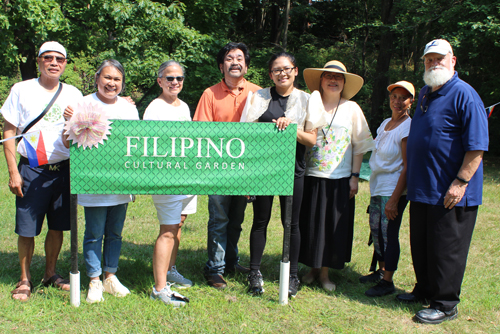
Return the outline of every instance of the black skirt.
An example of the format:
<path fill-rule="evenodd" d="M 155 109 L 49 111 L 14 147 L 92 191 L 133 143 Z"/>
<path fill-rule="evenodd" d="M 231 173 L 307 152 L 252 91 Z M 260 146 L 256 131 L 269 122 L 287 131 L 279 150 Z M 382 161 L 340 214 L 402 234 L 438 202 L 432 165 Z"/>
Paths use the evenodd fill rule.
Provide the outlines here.
<path fill-rule="evenodd" d="M 301 239 L 299 262 L 313 268 L 327 267 L 335 269 L 342 269 L 345 263 L 351 261 L 353 238 L 355 199 L 349 199 L 350 188 L 349 183 L 349 178 L 335 179 L 330 179 L 305 176 L 304 192 L 299 224 Z"/>

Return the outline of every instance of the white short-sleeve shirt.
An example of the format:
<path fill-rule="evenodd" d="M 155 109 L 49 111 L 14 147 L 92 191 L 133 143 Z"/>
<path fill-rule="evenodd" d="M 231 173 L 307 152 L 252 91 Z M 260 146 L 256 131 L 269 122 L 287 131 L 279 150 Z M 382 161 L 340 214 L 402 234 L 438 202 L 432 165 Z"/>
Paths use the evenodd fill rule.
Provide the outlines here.
<path fill-rule="evenodd" d="M 403 169 L 402 146 L 402 140 L 408 137 L 411 124 L 411 118 L 408 118 L 397 127 L 388 131 L 384 130 L 391 117 L 382 122 L 377 131 L 377 136 L 375 140 L 375 148 L 372 153 L 369 163 L 372 172 L 370 178 L 370 188 L 371 196 L 391 196 L 396 186 Z M 405 189 L 403 194 L 407 194 Z"/>
<path fill-rule="evenodd" d="M 136 107 L 125 100 L 124 98 L 118 97 L 116 103 L 112 104 L 106 104 L 99 99 L 95 93 L 90 95 L 85 96 L 81 102 L 97 104 L 102 107 L 110 119 L 118 119 L 139 120 L 138 112 Z M 132 195 L 114 194 L 80 194 L 78 197 L 78 204 L 83 206 L 94 207 L 112 206 L 122 204 L 132 201 Z M 76 104 L 72 105 L 76 107 Z"/>
<path fill-rule="evenodd" d="M 38 79 L 31 79 L 17 83 L 13 86 L 7 99 L 1 108 L 1 112 L 5 120 L 17 127 L 17 134 L 21 134 L 27 125 L 40 115 L 54 96 L 56 92 L 47 92 L 39 83 Z M 73 105 L 82 98 L 82 93 L 76 88 L 70 85 L 62 83 L 63 87 L 59 95 L 50 109 L 41 120 L 38 121 L 28 132 L 38 131 L 42 132 L 47 159 L 49 164 L 56 163 L 69 158 L 69 149 L 65 147 L 62 141 L 62 134 L 65 121 L 63 115 L 65 108 L 69 105 Z M 17 150 L 21 156 L 26 158 L 27 156 L 24 140 L 21 140 L 18 145 Z"/>
<path fill-rule="evenodd" d="M 184 102 L 180 100 L 180 106 L 174 106 L 168 103 L 161 99 L 157 98 L 151 102 L 149 106 L 147 107 L 142 120 L 172 121 L 191 121 L 190 111 L 188 105 Z M 152 195 L 153 200 L 156 205 L 169 203 L 175 201 L 181 201 L 186 199 L 187 195 Z"/>

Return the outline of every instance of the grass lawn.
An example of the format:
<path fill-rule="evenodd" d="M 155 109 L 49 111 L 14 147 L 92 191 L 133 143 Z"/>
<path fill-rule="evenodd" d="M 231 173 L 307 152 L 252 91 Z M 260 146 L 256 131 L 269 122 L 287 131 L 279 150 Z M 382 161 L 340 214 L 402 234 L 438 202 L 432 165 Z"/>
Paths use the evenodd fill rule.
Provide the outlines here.
<path fill-rule="evenodd" d="M 414 323 L 411 319 L 415 312 L 421 309 L 420 305 L 404 305 L 395 301 L 395 294 L 375 299 L 364 296 L 364 291 L 371 286 L 358 283 L 358 277 L 368 273 L 372 251 L 367 245 L 369 230 L 366 209 L 369 199 L 368 182 L 362 182 L 357 200 L 355 231 L 352 262 L 342 270 L 330 270 L 331 279 L 339 285 L 334 293 L 325 292 L 317 285 L 302 287 L 295 299 L 285 306 L 279 306 L 278 299 L 279 264 L 281 257 L 282 230 L 278 203 L 276 199 L 261 270 L 264 276 L 266 293 L 258 298 L 246 294 L 246 277 L 240 274 L 228 278 L 228 289 L 218 291 L 206 285 L 203 276 L 203 266 L 207 259 L 206 250 L 207 196 L 199 196 L 197 213 L 188 217 L 183 233 L 177 268 L 182 274 L 196 283 L 193 288 L 178 291 L 192 299 L 189 305 L 181 309 L 174 309 L 148 299 L 153 284 L 152 257 L 153 247 L 158 231 L 156 213 L 150 196 L 138 196 L 135 203 L 130 204 L 123 235 L 123 242 L 118 277 L 133 292 L 129 297 L 118 298 L 105 294 L 105 302 L 91 305 L 85 302 L 88 280 L 85 274 L 81 245 L 84 227 L 83 210 L 79 206 L 79 267 L 81 271 L 82 305 L 78 308 L 71 306 L 69 294 L 41 285 L 44 268 L 43 243 L 46 227 L 37 239 L 32 264 L 32 279 L 37 287 L 28 303 L 12 301 L 10 293 L 19 277 L 17 250 L 17 236 L 14 232 L 14 197 L 8 189 L 8 175 L 2 149 L 0 149 L 0 259 L 0 333 L 28 332 L 57 333 L 155 333 L 159 332 L 184 333 L 380 333 L 500 333 L 500 225 L 500 159 L 491 157 L 485 158 L 484 204 L 480 209 L 468 260 L 468 265 L 463 283 L 458 319 L 435 326 Z M 398 294 L 412 289 L 415 282 L 409 248 L 408 212 L 405 212 L 401 232 L 401 259 L 394 279 Z M 241 264 L 249 265 L 249 235 L 252 219 L 251 204 L 247 209 L 240 242 Z M 58 272 L 67 278 L 70 268 L 70 238 L 67 232 L 58 263 Z M 308 267 L 300 266 L 300 277 L 307 272 Z"/>

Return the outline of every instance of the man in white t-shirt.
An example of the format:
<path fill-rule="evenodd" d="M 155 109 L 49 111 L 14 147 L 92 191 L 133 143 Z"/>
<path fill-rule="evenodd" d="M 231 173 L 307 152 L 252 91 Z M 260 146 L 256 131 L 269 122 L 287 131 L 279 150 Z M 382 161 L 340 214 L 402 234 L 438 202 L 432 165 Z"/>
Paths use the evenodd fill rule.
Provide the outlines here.
<path fill-rule="evenodd" d="M 65 48 L 59 43 L 51 41 L 43 44 L 39 51 L 37 61 L 40 73 L 40 78 L 19 82 L 13 86 L 7 99 L 1 108 L 1 112 L 5 120 L 4 129 L 4 137 L 9 138 L 21 133 L 46 109 L 62 84 L 62 89 L 52 105 L 45 115 L 29 129 L 28 133 L 40 131 L 45 148 L 45 155 L 38 159 L 40 166 L 30 167 L 25 140 L 18 142 L 17 151 L 21 156 L 18 166 L 16 159 L 16 145 L 14 140 L 4 141 L 4 150 L 10 178 L 9 187 L 12 193 L 16 195 L 16 226 L 15 231 L 18 235 L 18 250 L 21 273 L 20 279 L 12 293 L 12 298 L 21 301 L 27 301 L 30 297 L 33 287 L 30 271 L 30 266 L 34 250 L 35 236 L 40 234 L 44 218 L 47 217 L 48 230 L 45 241 L 46 265 L 43 281 L 44 286 L 53 286 L 63 290 L 69 290 L 69 281 L 56 274 L 56 263 L 63 241 L 63 232 L 70 229 L 69 218 L 70 214 L 69 203 L 70 194 L 69 179 L 69 150 L 63 145 L 62 134 L 64 123 L 63 112 L 67 105 L 82 97 L 81 92 L 73 86 L 60 83 L 59 78 L 63 73 L 67 64 Z"/>

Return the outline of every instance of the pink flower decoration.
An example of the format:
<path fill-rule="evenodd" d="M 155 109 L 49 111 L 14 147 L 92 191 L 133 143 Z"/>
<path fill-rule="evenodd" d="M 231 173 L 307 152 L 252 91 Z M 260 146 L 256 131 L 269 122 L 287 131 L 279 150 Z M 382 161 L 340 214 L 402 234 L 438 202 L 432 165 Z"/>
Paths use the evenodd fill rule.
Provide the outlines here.
<path fill-rule="evenodd" d="M 92 146 L 98 147 L 99 143 L 103 144 L 103 139 L 108 139 L 107 135 L 111 134 L 109 130 L 111 129 L 110 125 L 112 122 L 108 120 L 108 117 L 102 107 L 96 104 L 84 102 L 83 104 L 78 104 L 74 111 L 73 115 L 70 120 L 66 122 L 64 129 L 66 130 L 65 134 L 69 135 L 68 140 L 78 143 L 78 147 L 83 146 L 84 149 L 88 147 L 92 149 Z"/>

